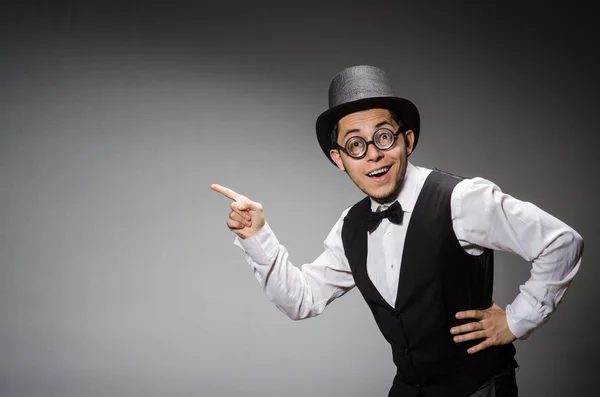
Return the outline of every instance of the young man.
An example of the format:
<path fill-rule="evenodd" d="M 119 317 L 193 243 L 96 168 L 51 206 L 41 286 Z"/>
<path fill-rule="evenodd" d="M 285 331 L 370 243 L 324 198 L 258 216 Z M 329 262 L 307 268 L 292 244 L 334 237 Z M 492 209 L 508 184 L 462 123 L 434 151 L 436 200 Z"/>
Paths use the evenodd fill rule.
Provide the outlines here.
<path fill-rule="evenodd" d="M 419 135 L 419 113 L 413 103 L 395 95 L 384 71 L 371 66 L 355 66 L 342 71 L 333 79 L 329 88 L 329 108 L 318 117 L 316 125 L 318 142 L 328 159 L 349 177 L 367 197 L 343 212 L 325 241 L 325 251 L 312 263 L 298 268 L 289 263 L 287 250 L 280 244 L 266 222 L 261 205 L 225 187 L 212 185 L 212 189 L 233 200 L 227 225 L 237 235 L 236 244 L 240 246 L 269 298 L 293 320 L 319 315 L 330 302 L 357 286 L 369 306 L 382 333 L 391 346 L 397 372 L 389 396 L 517 396 L 513 340 L 523 339 L 546 321 L 553 312 L 580 266 L 583 244 L 581 236 L 562 222 L 531 204 L 520 201 L 504 193 L 493 183 L 481 178 L 466 179 L 442 172 L 412 165 L 407 158 L 415 149 Z M 531 278 L 522 286 L 520 293 L 505 311 L 493 302 L 493 249 L 514 252 L 532 263 Z"/>

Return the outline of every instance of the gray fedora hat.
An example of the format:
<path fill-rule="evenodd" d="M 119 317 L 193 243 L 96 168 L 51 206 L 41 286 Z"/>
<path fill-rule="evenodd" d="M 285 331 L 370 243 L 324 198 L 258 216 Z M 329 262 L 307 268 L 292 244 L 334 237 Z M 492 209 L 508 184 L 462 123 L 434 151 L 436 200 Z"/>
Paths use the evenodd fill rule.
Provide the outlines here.
<path fill-rule="evenodd" d="M 336 148 L 332 143 L 331 135 L 334 125 L 343 117 L 352 113 L 369 109 L 382 108 L 394 111 L 404 124 L 406 128 L 412 130 L 415 136 L 413 148 L 416 147 L 419 138 L 420 120 L 418 109 L 411 101 L 396 96 L 391 86 L 391 82 L 384 71 L 374 66 L 362 65 L 347 68 L 338 73 L 332 80 L 329 87 L 329 108 L 318 117 L 316 123 L 316 132 L 319 143 L 323 151 L 329 160 L 334 163 L 329 154 L 330 150 Z"/>

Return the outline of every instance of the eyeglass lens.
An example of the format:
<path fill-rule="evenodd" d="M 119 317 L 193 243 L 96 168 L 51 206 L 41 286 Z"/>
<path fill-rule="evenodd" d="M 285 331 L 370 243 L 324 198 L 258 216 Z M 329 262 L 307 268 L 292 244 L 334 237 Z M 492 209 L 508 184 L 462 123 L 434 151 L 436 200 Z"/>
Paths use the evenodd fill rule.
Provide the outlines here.
<path fill-rule="evenodd" d="M 390 148 L 393 144 L 395 140 L 395 135 L 388 129 L 383 128 L 376 131 L 373 136 L 373 140 L 371 142 L 367 142 L 362 137 L 354 136 L 347 141 L 345 147 L 348 154 L 353 157 L 359 157 L 365 155 L 369 143 L 373 143 L 378 149 L 383 150 Z"/>

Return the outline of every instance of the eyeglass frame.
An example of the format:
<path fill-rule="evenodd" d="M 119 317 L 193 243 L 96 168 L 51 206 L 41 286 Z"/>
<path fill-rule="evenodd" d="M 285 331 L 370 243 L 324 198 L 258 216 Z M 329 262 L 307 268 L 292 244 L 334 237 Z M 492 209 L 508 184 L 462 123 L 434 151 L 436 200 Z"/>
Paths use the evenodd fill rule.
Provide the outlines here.
<path fill-rule="evenodd" d="M 403 134 L 409 130 L 407 129 L 402 130 L 402 127 L 399 127 L 394 133 L 391 129 L 383 127 L 378 129 L 374 132 L 371 140 L 367 141 L 363 138 L 359 136 L 356 138 L 363 140 L 366 146 L 363 154 L 359 156 L 354 156 L 350 154 L 346 148 L 336 143 L 336 148 L 344 152 L 345 154 L 354 159 L 361 159 L 365 157 L 368 151 L 370 143 L 372 144 L 379 150 L 388 150 L 392 148 L 396 142 L 398 135 Z M 386 148 L 381 148 L 374 142 L 374 138 L 377 133 L 382 130 L 386 130 L 390 132 L 393 138 L 393 140 L 390 146 Z M 352 136 L 346 143 L 352 139 Z"/>

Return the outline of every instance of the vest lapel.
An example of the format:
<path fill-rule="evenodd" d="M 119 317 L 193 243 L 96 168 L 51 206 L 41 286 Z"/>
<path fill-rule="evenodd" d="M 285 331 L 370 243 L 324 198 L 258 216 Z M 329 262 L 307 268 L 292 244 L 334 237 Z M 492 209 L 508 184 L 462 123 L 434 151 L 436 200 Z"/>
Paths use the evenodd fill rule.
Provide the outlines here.
<path fill-rule="evenodd" d="M 418 196 L 415 201 L 405 237 L 403 244 L 404 246 L 401 261 L 401 266 L 399 276 L 395 306 L 396 311 L 402 311 L 403 307 L 407 302 L 408 297 L 413 294 L 413 288 L 417 287 L 413 281 L 419 279 L 419 266 L 414 264 L 414 257 L 413 250 L 420 250 L 424 247 L 417 248 L 422 237 L 418 235 L 419 231 L 424 229 L 414 225 L 423 219 L 413 215 L 420 211 L 424 201 L 421 197 L 427 189 L 429 181 L 433 173 L 432 171 L 425 180 L 423 187 L 420 191 Z"/>
<path fill-rule="evenodd" d="M 366 300 L 371 301 L 379 305 L 389 309 L 393 309 L 381 295 L 368 276 L 367 266 L 368 234 L 365 212 L 370 210 L 370 199 L 367 197 L 352 209 L 345 219 L 345 226 L 342 231 L 343 235 L 346 230 L 347 232 L 343 239 L 346 253 L 356 284 Z"/>

